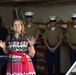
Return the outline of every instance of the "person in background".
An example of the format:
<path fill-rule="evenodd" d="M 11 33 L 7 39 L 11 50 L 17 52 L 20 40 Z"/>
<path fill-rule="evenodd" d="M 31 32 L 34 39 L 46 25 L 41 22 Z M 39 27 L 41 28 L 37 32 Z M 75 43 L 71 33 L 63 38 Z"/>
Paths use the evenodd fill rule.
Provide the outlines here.
<path fill-rule="evenodd" d="M 76 30 L 76 12 L 74 15 L 73 13 L 71 17 L 73 24 L 68 30 L 65 36 L 67 37 L 67 39 L 69 46 L 69 50 L 70 62 L 72 66 L 73 64 L 76 60 L 76 34 L 75 36 Z"/>
<path fill-rule="evenodd" d="M 7 36 L 6 41 L 7 42 L 2 42 L 2 40 L 0 40 L 0 46 L 3 50 L 5 54 L 9 54 L 9 57 L 7 65 L 7 75 L 36 75 L 32 62 L 31 58 L 29 57 L 33 57 L 35 54 L 35 50 L 33 44 L 34 46 L 34 38 L 29 36 L 26 32 L 26 35 L 24 29 L 24 24 L 23 23 L 20 19 L 16 19 L 16 21 L 15 19 L 12 26 L 13 32 L 9 35 Z"/>
<path fill-rule="evenodd" d="M 8 32 L 7 27 L 6 29 L 3 25 L 2 19 L 0 17 L 0 40 L 5 41 L 8 34 Z"/>
<path fill-rule="evenodd" d="M 36 51 L 37 41 L 37 40 L 39 36 L 40 31 L 39 30 L 39 26 L 38 25 L 33 23 L 32 21 L 34 14 L 33 12 L 27 11 L 26 13 L 25 11 L 26 20 L 25 29 L 27 34 L 29 34 L 29 35 L 34 37 L 36 39 L 34 39 L 36 43 L 35 44 L 34 46 L 35 48 Z M 33 64 L 35 68 L 36 71 L 36 53 L 35 56 L 32 58 Z"/>
<path fill-rule="evenodd" d="M 50 23 L 50 27 L 48 28 L 47 28 L 42 37 L 46 46 L 46 62 L 48 70 L 48 75 L 53 75 L 52 66 L 54 60 L 55 68 L 55 75 L 59 75 L 60 59 L 60 44 L 62 43 L 63 35 L 61 29 L 56 26 L 56 22 L 57 18 L 56 16 L 50 16 L 49 19 Z"/>
<path fill-rule="evenodd" d="M 4 42 L 5 41 L 8 34 L 8 32 L 7 27 L 6 29 L 3 25 L 2 18 L 0 18 L 0 40 L 2 40 Z M 7 60 L 3 61 L 6 63 L 4 63 L 1 69 L 1 73 L 2 75 L 6 75 L 6 69 Z M 2 56 L 6 55 L 3 51 L 3 50 L 0 46 L 0 56 Z M 1 60 L 0 59 L 0 64 L 2 64 Z M 5 62 L 5 61 L 6 61 L 6 62 Z"/>

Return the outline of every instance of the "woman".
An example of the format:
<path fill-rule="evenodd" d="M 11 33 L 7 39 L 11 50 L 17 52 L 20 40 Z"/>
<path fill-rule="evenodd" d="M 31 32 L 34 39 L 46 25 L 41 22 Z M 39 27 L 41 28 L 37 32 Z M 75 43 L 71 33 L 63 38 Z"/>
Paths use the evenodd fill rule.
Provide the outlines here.
<path fill-rule="evenodd" d="M 7 66 L 7 75 L 13 74 L 11 75 L 18 75 L 16 74 L 21 75 L 36 75 L 34 70 L 30 56 L 33 57 L 35 53 L 34 46 L 33 47 L 34 43 L 34 39 L 32 36 L 32 38 L 28 35 L 24 33 L 24 26 L 21 20 L 18 19 L 14 21 L 13 24 L 12 28 L 14 32 L 14 33 L 11 34 L 13 35 L 8 35 L 6 40 L 6 44 L 0 40 L 0 47 L 2 47 L 4 52 L 7 54 L 9 54 L 9 58 Z"/>

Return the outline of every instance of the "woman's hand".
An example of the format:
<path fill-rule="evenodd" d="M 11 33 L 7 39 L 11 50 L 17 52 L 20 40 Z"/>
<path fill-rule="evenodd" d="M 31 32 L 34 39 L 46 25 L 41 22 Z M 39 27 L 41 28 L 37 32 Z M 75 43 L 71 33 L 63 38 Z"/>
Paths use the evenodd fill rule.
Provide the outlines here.
<path fill-rule="evenodd" d="M 35 38 L 33 37 L 32 36 L 31 40 L 27 39 L 30 46 L 31 48 L 35 43 Z"/>
<path fill-rule="evenodd" d="M 0 47 L 4 49 L 5 49 L 6 46 L 4 41 L 3 43 L 0 39 Z"/>
<path fill-rule="evenodd" d="M 3 50 L 5 54 L 8 54 L 8 50 L 7 52 L 6 47 L 5 42 L 2 42 L 0 39 L 0 46 Z"/>
<path fill-rule="evenodd" d="M 27 39 L 29 44 L 30 44 L 29 50 L 29 54 L 32 58 L 35 54 L 35 50 L 34 47 L 35 41 L 33 37 L 32 36 L 31 40 Z"/>

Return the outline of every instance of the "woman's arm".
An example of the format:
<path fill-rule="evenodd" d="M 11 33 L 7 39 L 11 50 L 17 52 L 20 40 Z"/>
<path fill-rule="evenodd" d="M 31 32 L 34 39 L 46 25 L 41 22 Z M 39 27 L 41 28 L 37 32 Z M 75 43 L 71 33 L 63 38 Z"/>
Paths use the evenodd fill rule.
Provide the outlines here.
<path fill-rule="evenodd" d="M 35 53 L 36 53 L 35 50 L 34 46 L 33 46 L 31 47 L 30 48 L 29 55 L 32 57 L 34 57 Z"/>
<path fill-rule="evenodd" d="M 29 49 L 29 54 L 32 58 L 34 56 L 36 52 L 35 51 L 34 45 L 35 41 L 33 37 L 32 36 L 31 40 L 27 39 L 30 46 L 28 49 Z"/>

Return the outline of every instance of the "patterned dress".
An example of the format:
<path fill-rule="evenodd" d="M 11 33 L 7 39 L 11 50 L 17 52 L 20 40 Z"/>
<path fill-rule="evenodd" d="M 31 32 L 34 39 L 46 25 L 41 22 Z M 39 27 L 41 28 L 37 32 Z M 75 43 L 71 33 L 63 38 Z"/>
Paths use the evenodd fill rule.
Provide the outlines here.
<path fill-rule="evenodd" d="M 7 38 L 6 41 L 7 47 L 9 51 L 9 57 L 7 67 L 7 75 L 12 75 L 10 74 L 15 75 L 36 75 L 32 62 L 30 56 L 28 54 L 29 52 L 28 47 L 29 47 L 28 43 L 27 38 L 31 39 L 31 37 L 27 35 L 24 37 L 22 37 L 21 33 L 18 39 L 14 36 L 11 38 L 10 39 L 10 34 Z"/>

